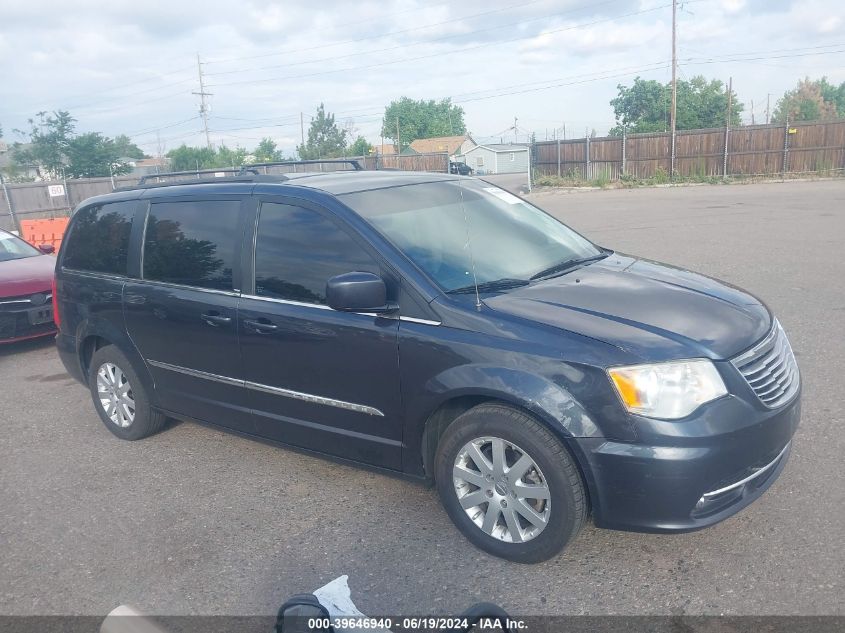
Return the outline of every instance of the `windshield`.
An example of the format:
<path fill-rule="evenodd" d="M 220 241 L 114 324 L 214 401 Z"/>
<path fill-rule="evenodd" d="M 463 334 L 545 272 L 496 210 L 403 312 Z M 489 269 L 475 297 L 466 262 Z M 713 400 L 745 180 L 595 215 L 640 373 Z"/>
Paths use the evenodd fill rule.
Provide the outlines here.
<path fill-rule="evenodd" d="M 0 232 L 0 262 L 5 261 L 41 255 L 42 253 L 28 243 L 13 235 L 5 232 Z"/>
<path fill-rule="evenodd" d="M 367 191 L 339 196 L 343 202 L 367 220 L 447 292 L 474 285 L 473 264 L 479 286 L 502 280 L 509 280 L 502 287 L 515 287 L 514 280 L 527 280 L 564 262 L 595 257 L 603 253 L 601 249 L 544 212 L 500 188 L 478 181 L 451 180 Z"/>

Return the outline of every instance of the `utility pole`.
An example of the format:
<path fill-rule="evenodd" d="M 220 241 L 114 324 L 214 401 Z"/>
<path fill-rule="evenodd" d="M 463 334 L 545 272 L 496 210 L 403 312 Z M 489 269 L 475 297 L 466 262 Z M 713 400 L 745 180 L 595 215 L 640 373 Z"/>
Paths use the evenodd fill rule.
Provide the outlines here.
<path fill-rule="evenodd" d="M 207 142 L 207 146 L 210 150 L 212 146 L 210 139 L 208 124 L 208 115 L 209 109 L 206 100 L 206 96 L 212 96 L 212 93 L 206 93 L 204 86 L 204 81 L 201 63 L 199 53 L 197 53 L 198 74 L 200 89 L 200 91 L 191 93 L 201 97 L 201 103 L 199 111 L 203 121 L 205 134 Z"/>
<path fill-rule="evenodd" d="M 770 99 L 771 93 L 767 94 L 766 116 L 766 124 L 770 124 Z"/>
<path fill-rule="evenodd" d="M 728 90 L 728 97 L 726 117 L 726 127 L 730 127 L 731 120 L 732 98 L 732 77 L 729 77 Z"/>
<path fill-rule="evenodd" d="M 727 167 L 729 146 L 729 136 L 731 119 L 732 99 L 732 78 L 730 76 L 728 86 L 728 95 L 726 117 L 723 163 L 723 177 L 726 177 L 728 169 Z"/>
<path fill-rule="evenodd" d="M 752 98 L 751 103 L 751 124 L 755 126 L 755 120 L 754 105 L 754 101 Z"/>
<path fill-rule="evenodd" d="M 397 116 L 396 120 L 396 124 L 397 150 L 397 157 L 401 152 L 401 145 L 400 128 L 399 117 Z"/>
<path fill-rule="evenodd" d="M 677 95 L 677 81 L 676 26 L 677 0 L 673 0 L 672 5 L 672 83 L 671 106 L 671 165 L 670 174 L 673 178 L 675 174 L 676 142 L 676 117 Z"/>
<path fill-rule="evenodd" d="M 517 122 L 518 120 L 516 116 L 514 118 L 514 127 L 513 125 L 514 133 L 514 142 L 516 143 L 518 142 L 517 133 Z"/>
<path fill-rule="evenodd" d="M 305 144 L 304 131 L 304 117 L 302 112 L 300 112 L 300 117 L 301 139 L 301 143 L 304 149 Z"/>

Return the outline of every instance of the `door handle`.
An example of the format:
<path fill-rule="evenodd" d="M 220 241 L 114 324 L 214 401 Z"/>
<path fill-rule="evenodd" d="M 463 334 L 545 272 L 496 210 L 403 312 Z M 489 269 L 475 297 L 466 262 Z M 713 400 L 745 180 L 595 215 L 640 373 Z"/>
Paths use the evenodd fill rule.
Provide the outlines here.
<path fill-rule="evenodd" d="M 278 326 L 272 323 L 254 320 L 246 319 L 243 324 L 259 333 L 266 333 L 274 331 L 278 329 Z"/>
<path fill-rule="evenodd" d="M 214 313 L 201 314 L 201 318 L 208 324 L 214 327 L 227 324 L 231 322 L 231 317 L 224 316 Z"/>

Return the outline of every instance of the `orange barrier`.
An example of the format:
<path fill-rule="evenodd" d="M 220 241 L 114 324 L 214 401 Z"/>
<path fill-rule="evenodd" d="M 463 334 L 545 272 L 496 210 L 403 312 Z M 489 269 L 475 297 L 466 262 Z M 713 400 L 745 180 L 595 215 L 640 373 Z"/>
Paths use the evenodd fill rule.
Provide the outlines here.
<path fill-rule="evenodd" d="M 43 244 L 52 244 L 58 252 L 61 243 L 69 221 L 68 217 L 59 217 L 51 219 L 23 220 L 20 221 L 21 229 L 21 236 L 24 240 L 37 247 Z"/>

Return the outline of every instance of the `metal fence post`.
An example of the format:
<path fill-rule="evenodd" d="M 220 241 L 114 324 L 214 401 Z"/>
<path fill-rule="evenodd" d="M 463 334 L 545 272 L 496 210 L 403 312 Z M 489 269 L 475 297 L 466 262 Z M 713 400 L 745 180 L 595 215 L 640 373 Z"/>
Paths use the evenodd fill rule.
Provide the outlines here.
<path fill-rule="evenodd" d="M 561 176 L 561 142 L 560 138 L 557 138 L 557 175 L 559 179 Z"/>
<path fill-rule="evenodd" d="M 528 193 L 531 193 L 532 187 L 532 154 L 531 149 L 532 145 L 529 143 L 527 147 L 528 153 L 528 158 L 527 162 L 528 166 Z"/>
<path fill-rule="evenodd" d="M 782 173 L 785 175 L 788 169 L 788 162 L 789 140 L 789 119 L 788 112 L 785 119 L 784 136 L 783 154 L 782 165 Z"/>
<path fill-rule="evenodd" d="M 626 175 L 626 142 L 627 140 L 626 129 L 623 125 L 622 132 L 622 162 L 621 173 L 623 176 Z"/>
<path fill-rule="evenodd" d="M 14 211 L 13 204 L 8 190 L 6 184 L 4 177 L 0 173 L 0 186 L 2 186 L 3 193 L 6 200 L 9 214 L 13 224 L 14 228 L 20 233 L 21 229 Z"/>
<path fill-rule="evenodd" d="M 673 180 L 675 176 L 676 166 L 676 130 L 673 122 L 671 134 L 671 146 L 670 169 L 670 175 Z M 727 140 L 726 145 L 725 152 L 727 152 Z"/>
<path fill-rule="evenodd" d="M 590 180 L 590 138 L 588 134 L 585 138 L 585 180 Z"/>

